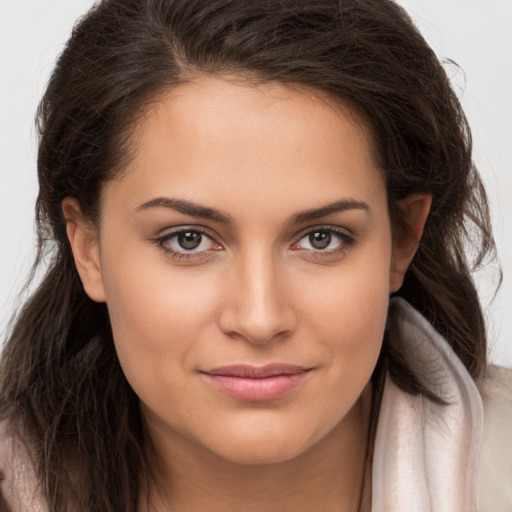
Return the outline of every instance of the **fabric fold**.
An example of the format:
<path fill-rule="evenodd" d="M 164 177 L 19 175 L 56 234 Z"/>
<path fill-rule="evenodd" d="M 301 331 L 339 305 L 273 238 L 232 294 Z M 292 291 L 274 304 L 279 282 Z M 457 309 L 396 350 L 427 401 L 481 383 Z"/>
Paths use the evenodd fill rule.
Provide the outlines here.
<path fill-rule="evenodd" d="M 373 477 L 372 512 L 476 512 L 475 490 L 478 460 L 483 430 L 483 405 L 477 388 L 468 372 L 446 340 L 435 330 L 425 318 L 403 299 L 391 299 L 399 319 L 403 346 L 399 347 L 404 358 L 415 370 L 424 371 L 424 380 L 434 384 L 433 390 L 446 404 L 437 403 L 421 394 L 412 395 L 402 391 L 387 375 L 382 400 L 376 435 L 372 473 Z"/>

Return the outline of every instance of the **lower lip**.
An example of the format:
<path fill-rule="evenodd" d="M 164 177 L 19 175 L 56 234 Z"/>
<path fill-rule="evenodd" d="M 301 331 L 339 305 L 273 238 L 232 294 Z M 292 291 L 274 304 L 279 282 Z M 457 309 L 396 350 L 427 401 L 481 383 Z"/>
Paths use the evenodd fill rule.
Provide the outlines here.
<path fill-rule="evenodd" d="M 249 401 L 268 401 L 282 397 L 290 392 L 298 386 L 305 378 L 310 371 L 304 371 L 298 373 L 287 375 L 278 375 L 261 378 L 250 378 L 231 376 L 204 374 L 208 381 L 216 388 L 238 399 Z"/>

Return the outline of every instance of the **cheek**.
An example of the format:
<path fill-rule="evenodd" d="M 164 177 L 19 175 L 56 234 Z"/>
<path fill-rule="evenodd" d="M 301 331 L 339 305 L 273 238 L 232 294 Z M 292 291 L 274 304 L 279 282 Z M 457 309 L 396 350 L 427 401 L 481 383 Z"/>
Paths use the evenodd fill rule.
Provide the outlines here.
<path fill-rule="evenodd" d="M 336 389 L 342 389 L 349 403 L 355 401 L 370 378 L 380 353 L 387 317 L 389 302 L 389 268 L 391 245 L 384 240 L 380 243 L 361 251 L 353 258 L 349 257 L 334 275 L 330 274 L 319 278 L 309 294 L 304 296 L 303 316 L 308 318 L 306 323 L 309 327 L 308 337 L 313 337 L 315 332 L 325 354 L 325 359 L 330 361 L 329 374 L 330 383 L 334 394 Z"/>
<path fill-rule="evenodd" d="M 129 251 L 121 256 L 105 248 L 104 254 L 115 255 L 103 259 L 102 266 L 107 302 L 116 350 L 125 375 L 137 394 L 142 398 L 165 384 L 168 389 L 175 389 L 180 383 L 180 374 L 194 364 L 194 353 L 201 330 L 210 323 L 216 306 L 213 301 L 215 285 L 214 276 L 206 273 L 201 279 L 189 275 L 185 272 L 174 272 L 164 257 L 147 261 L 146 251 Z"/>
<path fill-rule="evenodd" d="M 343 294 L 326 303 L 323 312 L 325 320 L 323 326 L 326 332 L 325 338 L 329 340 L 328 348 L 333 366 L 333 374 L 338 378 L 346 379 L 358 388 L 365 385 L 374 369 L 381 348 L 386 321 L 389 301 L 386 284 L 372 283 L 372 286 L 364 287 L 359 280 L 352 289 L 349 285 Z M 349 385 L 347 381 L 343 385 Z M 328 324 L 327 319 L 331 320 Z"/>
<path fill-rule="evenodd" d="M 340 334 L 351 332 L 350 340 L 364 337 L 373 332 L 380 332 L 387 315 L 389 296 L 389 284 L 391 253 L 391 244 L 384 235 L 377 243 L 372 243 L 365 247 L 361 247 L 347 256 L 346 260 L 336 269 L 332 271 L 324 272 L 320 269 L 315 276 L 306 276 L 300 288 L 308 292 L 302 294 L 304 301 L 304 312 L 309 310 L 315 312 L 314 317 L 323 320 L 323 327 L 340 330 Z M 311 281 L 308 286 L 307 280 Z"/>

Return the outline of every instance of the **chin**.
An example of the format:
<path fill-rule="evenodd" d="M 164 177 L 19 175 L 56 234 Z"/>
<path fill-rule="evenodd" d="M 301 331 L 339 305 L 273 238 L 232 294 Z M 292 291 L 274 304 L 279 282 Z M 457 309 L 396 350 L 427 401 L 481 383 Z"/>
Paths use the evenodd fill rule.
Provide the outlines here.
<path fill-rule="evenodd" d="M 222 458 L 234 464 L 245 465 L 255 465 L 276 464 L 292 460 L 306 452 L 316 442 L 307 436 L 290 436 L 290 432 L 285 432 L 278 436 L 275 432 L 268 432 L 267 435 L 258 435 L 234 436 L 228 439 L 226 443 L 221 446 L 211 447 L 212 451 Z"/>
<path fill-rule="evenodd" d="M 284 450 L 282 446 L 276 447 L 263 447 L 260 445 L 253 447 L 244 445 L 242 450 L 229 450 L 229 452 L 224 454 L 219 454 L 226 460 L 234 464 L 250 466 L 248 465 L 265 465 L 283 463 L 294 459 L 302 454 L 304 450 L 298 447 L 294 449 L 291 446 Z"/>

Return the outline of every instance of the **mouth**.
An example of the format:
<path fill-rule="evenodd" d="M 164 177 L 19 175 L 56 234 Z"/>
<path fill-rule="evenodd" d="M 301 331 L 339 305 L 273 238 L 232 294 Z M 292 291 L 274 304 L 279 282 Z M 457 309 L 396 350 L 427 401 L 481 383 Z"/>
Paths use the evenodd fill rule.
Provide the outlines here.
<path fill-rule="evenodd" d="M 241 400 L 259 402 L 273 400 L 284 396 L 299 386 L 312 370 L 312 368 L 301 367 L 296 365 L 282 364 L 277 363 L 259 367 L 247 365 L 234 365 L 221 367 L 201 372 L 207 382 L 218 390 Z"/>

